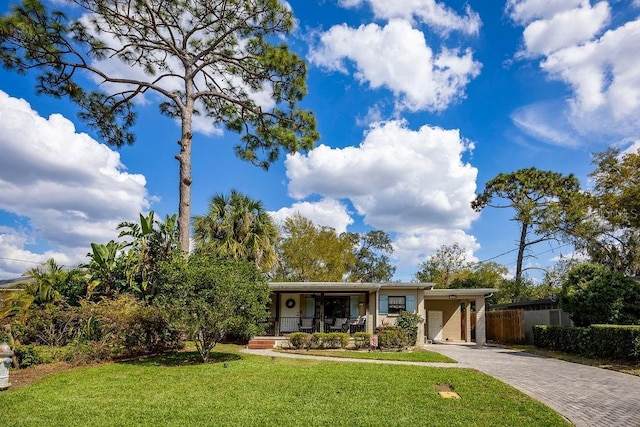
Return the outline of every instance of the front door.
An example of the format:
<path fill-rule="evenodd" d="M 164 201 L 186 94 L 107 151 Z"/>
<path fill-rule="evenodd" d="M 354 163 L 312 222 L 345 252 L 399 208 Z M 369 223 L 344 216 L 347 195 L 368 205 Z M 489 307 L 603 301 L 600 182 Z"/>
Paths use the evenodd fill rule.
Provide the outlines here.
<path fill-rule="evenodd" d="M 443 311 L 438 311 L 428 310 L 428 339 L 435 341 L 442 341 Z"/>

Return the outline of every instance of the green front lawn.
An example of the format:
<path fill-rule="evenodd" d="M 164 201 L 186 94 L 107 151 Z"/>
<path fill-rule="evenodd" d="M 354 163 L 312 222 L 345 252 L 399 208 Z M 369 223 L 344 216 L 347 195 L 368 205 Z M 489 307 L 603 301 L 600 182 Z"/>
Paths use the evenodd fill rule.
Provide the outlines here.
<path fill-rule="evenodd" d="M 388 360 L 396 361 L 423 362 L 457 363 L 456 361 L 446 356 L 432 351 L 422 350 L 396 352 L 357 350 L 283 350 L 282 352 L 299 354 L 304 355 L 308 355 L 332 357 L 344 358 L 361 359 Z"/>
<path fill-rule="evenodd" d="M 200 426 L 400 426 L 404 425 L 483 426 L 563 426 L 568 425 L 561 416 L 511 387 L 476 371 L 456 368 L 431 368 L 416 366 L 340 363 L 298 359 L 261 357 L 241 354 L 238 346 L 219 346 L 214 356 L 217 363 L 203 364 L 193 363 L 192 353 L 140 362 L 116 363 L 74 369 L 49 376 L 32 385 L 0 392 L 0 407 L 2 411 L 2 426 L 149 426 L 153 425 Z M 462 398 L 457 400 L 438 397 L 435 389 L 436 384 L 451 384 Z"/>

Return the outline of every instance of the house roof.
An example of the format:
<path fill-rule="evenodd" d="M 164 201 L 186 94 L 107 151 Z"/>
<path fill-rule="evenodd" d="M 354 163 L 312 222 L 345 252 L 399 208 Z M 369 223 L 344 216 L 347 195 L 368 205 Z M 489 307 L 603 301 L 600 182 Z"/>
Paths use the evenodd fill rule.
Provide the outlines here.
<path fill-rule="evenodd" d="M 33 280 L 35 279 L 31 278 L 19 277 L 21 278 L 6 279 L 0 280 L 0 290 L 10 290 L 17 287 L 17 285 L 21 283 L 35 281 Z"/>
<path fill-rule="evenodd" d="M 272 291 L 289 292 L 354 292 L 361 291 L 372 292 L 380 290 L 424 290 L 424 294 L 427 299 L 445 300 L 450 299 L 458 299 L 473 298 L 498 292 L 497 288 L 454 289 L 433 289 L 434 283 L 399 282 L 383 283 L 362 283 L 340 282 L 270 282 L 269 286 Z"/>
<path fill-rule="evenodd" d="M 433 289 L 425 291 L 425 298 L 432 300 L 462 299 L 469 298 L 474 298 L 480 296 L 484 296 L 498 292 L 499 289 L 495 288 L 470 288 L 468 289 Z"/>
<path fill-rule="evenodd" d="M 559 306 L 559 302 L 557 297 L 547 298 L 535 300 L 529 300 L 503 304 L 495 304 L 489 308 L 497 310 L 504 309 L 527 308 L 539 306 L 547 306 L 551 305 L 556 307 Z"/>
<path fill-rule="evenodd" d="M 329 291 L 374 291 L 382 289 L 423 289 L 425 290 L 430 289 L 435 285 L 432 283 L 414 283 L 410 282 L 372 283 L 334 282 L 270 282 L 269 287 L 274 291 Z"/>

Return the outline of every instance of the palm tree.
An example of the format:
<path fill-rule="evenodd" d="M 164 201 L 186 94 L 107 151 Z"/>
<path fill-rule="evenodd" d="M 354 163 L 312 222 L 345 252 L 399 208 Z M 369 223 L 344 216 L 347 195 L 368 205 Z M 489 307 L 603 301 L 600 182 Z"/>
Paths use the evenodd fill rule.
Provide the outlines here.
<path fill-rule="evenodd" d="M 269 214 L 265 211 L 262 203 L 233 189 L 227 198 L 222 194 L 214 195 L 209 204 L 207 215 L 201 216 L 195 216 L 193 219 L 196 250 L 252 261 L 263 271 L 270 271 L 276 264 L 276 252 L 275 247 L 278 236 L 277 228 Z"/>
<path fill-rule="evenodd" d="M 80 286 L 80 277 L 79 270 L 75 269 L 68 270 L 63 266 L 59 266 L 52 257 L 40 266 L 29 269 L 23 275 L 25 280 L 16 284 L 12 292 L 7 292 L 0 310 L 0 318 L 25 314 L 31 306 L 42 307 L 63 302 L 77 303 L 77 301 L 67 301 L 66 299 L 77 299 Z"/>

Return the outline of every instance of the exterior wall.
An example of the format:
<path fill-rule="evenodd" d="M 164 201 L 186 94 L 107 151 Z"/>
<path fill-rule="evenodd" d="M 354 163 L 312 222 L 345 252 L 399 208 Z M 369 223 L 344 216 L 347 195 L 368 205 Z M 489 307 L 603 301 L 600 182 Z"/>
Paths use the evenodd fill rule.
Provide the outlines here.
<path fill-rule="evenodd" d="M 281 295 L 280 302 L 280 316 L 281 320 L 280 329 L 281 332 L 293 332 L 298 330 L 298 321 L 290 318 L 300 318 L 300 295 L 296 293 L 287 293 Z M 293 299 L 295 301 L 295 305 L 291 308 L 286 307 L 286 301 L 289 299 Z"/>
<path fill-rule="evenodd" d="M 555 309 L 551 310 L 534 310 L 524 311 L 525 340 L 529 345 L 534 343 L 532 325 L 552 325 L 573 326 L 573 323 L 570 319 L 567 313 L 559 309 Z"/>
<path fill-rule="evenodd" d="M 416 311 L 420 316 L 424 318 L 424 312 L 420 313 L 419 309 L 421 304 L 424 300 L 424 290 L 409 289 L 405 290 L 379 290 L 377 299 L 374 294 L 373 302 L 370 297 L 370 304 L 375 301 L 375 312 L 377 316 L 376 327 L 383 326 L 393 326 L 398 316 L 397 314 L 385 314 L 379 312 L 378 301 L 379 295 L 396 296 L 404 296 L 413 295 L 416 309 Z"/>
<path fill-rule="evenodd" d="M 441 311 L 443 312 L 442 342 L 451 341 L 461 341 L 461 312 L 460 308 L 461 300 L 425 300 L 424 303 L 426 310 Z M 428 332 L 428 326 L 425 322 L 424 330 Z M 422 316 L 426 316 L 426 314 L 422 314 Z"/>

